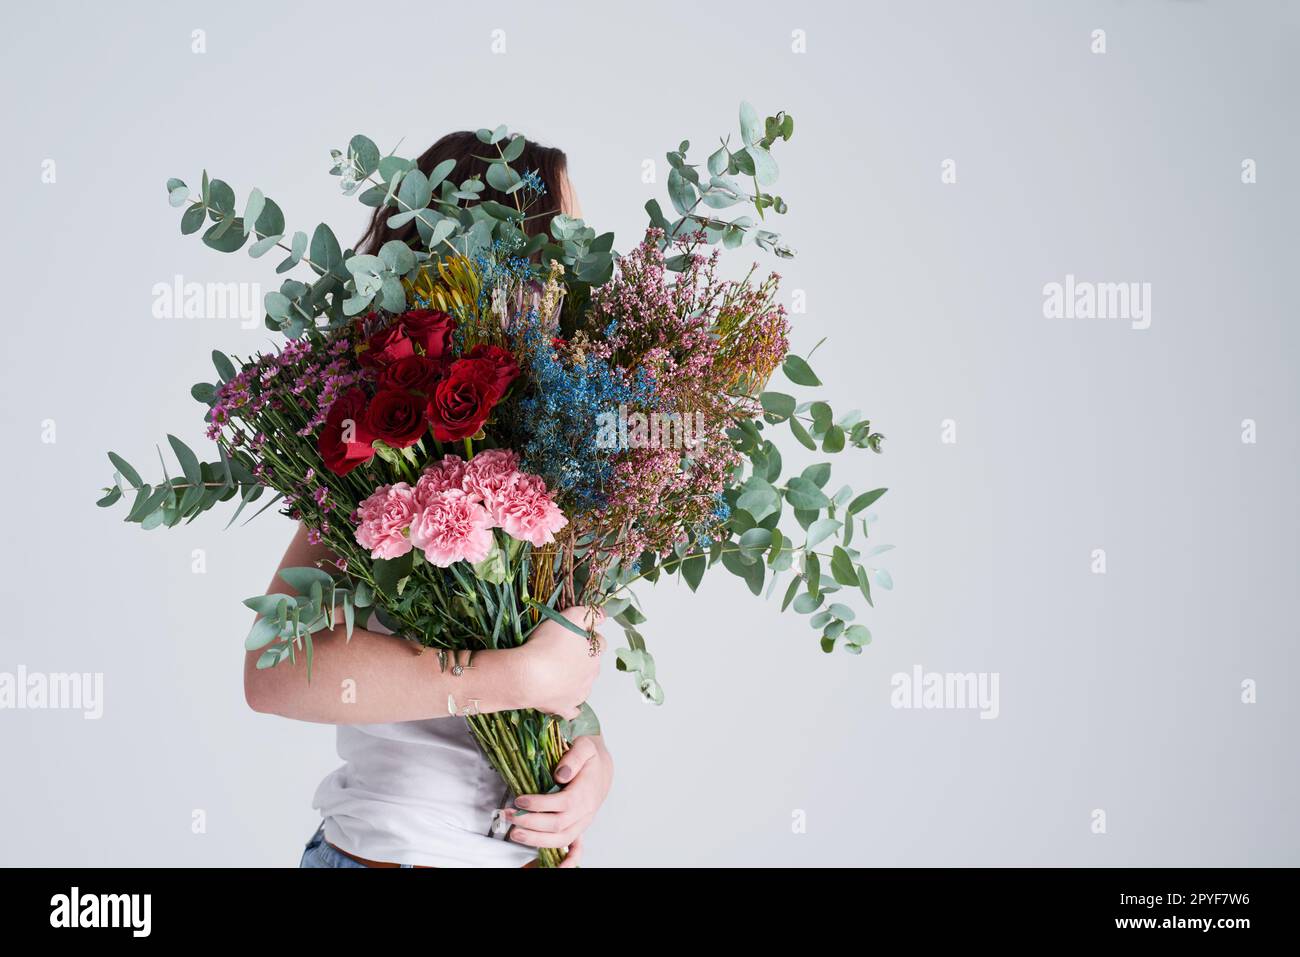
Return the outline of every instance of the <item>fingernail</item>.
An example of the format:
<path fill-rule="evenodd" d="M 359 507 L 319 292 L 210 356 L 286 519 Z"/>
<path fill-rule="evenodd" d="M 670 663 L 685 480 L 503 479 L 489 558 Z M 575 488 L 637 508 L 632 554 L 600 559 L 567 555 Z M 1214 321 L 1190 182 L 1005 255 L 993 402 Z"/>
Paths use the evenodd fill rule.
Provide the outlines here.
<path fill-rule="evenodd" d="M 571 778 L 573 773 L 568 766 L 562 766 L 555 772 L 555 779 L 561 783 L 566 782 Z"/>
<path fill-rule="evenodd" d="M 526 808 L 529 806 L 527 797 L 520 797 L 515 799 L 515 803 L 516 807 L 521 808 Z"/>

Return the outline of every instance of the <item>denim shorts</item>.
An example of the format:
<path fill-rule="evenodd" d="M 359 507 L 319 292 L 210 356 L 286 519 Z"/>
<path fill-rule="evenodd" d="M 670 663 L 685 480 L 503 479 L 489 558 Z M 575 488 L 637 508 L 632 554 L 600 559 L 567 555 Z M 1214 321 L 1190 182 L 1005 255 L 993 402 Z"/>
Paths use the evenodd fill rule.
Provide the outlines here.
<path fill-rule="evenodd" d="M 299 865 L 300 868 L 359 868 L 366 869 L 366 865 L 354 860 L 341 852 L 326 841 L 324 837 L 322 824 L 307 843 Z M 401 865 L 406 868 L 412 865 Z"/>

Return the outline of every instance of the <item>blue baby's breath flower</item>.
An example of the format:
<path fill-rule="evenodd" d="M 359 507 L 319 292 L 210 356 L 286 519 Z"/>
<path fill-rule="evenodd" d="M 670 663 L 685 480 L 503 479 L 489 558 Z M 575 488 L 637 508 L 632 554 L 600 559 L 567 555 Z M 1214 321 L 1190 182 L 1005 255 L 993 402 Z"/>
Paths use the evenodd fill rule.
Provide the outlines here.
<path fill-rule="evenodd" d="M 536 270 L 535 266 L 528 258 L 514 255 L 522 245 L 522 239 L 513 237 L 508 240 L 496 239 L 489 250 L 474 257 L 474 262 L 481 284 L 477 306 L 480 313 L 485 313 L 491 308 L 493 291 L 498 288 L 510 288 L 518 283 L 532 278 Z"/>
<path fill-rule="evenodd" d="M 652 382 L 643 371 L 633 376 L 603 360 L 589 356 L 582 358 L 557 356 L 549 334 L 533 311 L 523 318 L 520 336 L 536 390 L 520 401 L 520 433 L 523 438 L 521 453 L 526 470 L 538 474 L 581 509 L 598 508 L 604 504 L 613 473 L 612 450 L 599 447 L 598 438 L 602 416 L 616 414 L 621 404 L 634 408 L 653 408 L 655 395 Z"/>
<path fill-rule="evenodd" d="M 530 170 L 521 176 L 524 188 L 537 196 L 541 196 L 545 195 L 547 191 L 544 183 L 539 173 L 535 170 Z"/>

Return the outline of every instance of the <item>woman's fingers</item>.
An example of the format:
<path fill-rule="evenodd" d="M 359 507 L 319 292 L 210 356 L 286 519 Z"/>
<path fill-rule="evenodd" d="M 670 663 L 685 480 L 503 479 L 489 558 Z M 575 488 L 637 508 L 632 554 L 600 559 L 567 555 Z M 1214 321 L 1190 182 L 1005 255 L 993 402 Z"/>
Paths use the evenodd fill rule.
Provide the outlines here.
<path fill-rule="evenodd" d="M 559 833 L 572 826 L 576 821 L 576 816 L 568 812 L 536 812 L 520 813 L 509 809 L 506 814 L 506 818 L 515 828 L 550 834 Z"/>
<path fill-rule="evenodd" d="M 581 781 L 576 787 L 572 784 L 560 791 L 549 794 L 534 794 L 518 796 L 513 802 L 515 807 L 506 809 L 507 814 L 518 808 L 530 813 L 520 815 L 521 819 L 530 816 L 534 813 L 549 813 L 554 814 L 580 810 L 586 802 L 587 795 L 582 793 Z"/>
<path fill-rule="evenodd" d="M 556 781 L 563 785 L 573 780 L 584 765 L 597 755 L 595 744 L 586 736 L 576 738 L 556 768 L 553 776 Z"/>
<path fill-rule="evenodd" d="M 566 831 L 553 833 L 525 830 L 516 827 L 511 830 L 510 839 L 515 842 L 526 846 L 551 848 L 567 846 L 577 835 L 577 831 Z"/>
<path fill-rule="evenodd" d="M 580 866 L 580 861 L 582 854 L 582 837 L 578 835 L 569 846 L 568 853 L 559 866 L 562 868 L 575 868 Z"/>
<path fill-rule="evenodd" d="M 522 821 L 532 818 L 538 818 L 532 824 L 543 823 L 539 820 L 544 817 L 549 825 L 555 823 L 555 815 L 538 815 L 528 814 L 516 821 L 516 826 L 512 827 L 509 837 L 514 842 L 532 847 L 561 848 L 568 846 L 575 840 L 579 838 L 591 821 L 591 815 L 571 821 L 565 826 L 557 830 L 528 829 L 522 826 Z"/>
<path fill-rule="evenodd" d="M 590 631 L 596 629 L 604 622 L 606 615 L 602 607 L 593 608 L 583 605 L 578 605 L 566 609 L 561 613 L 572 622 Z"/>
<path fill-rule="evenodd" d="M 508 818 L 517 808 L 525 810 L 530 813 L 520 815 L 521 820 L 530 816 L 534 813 L 562 813 L 569 810 L 573 807 L 573 796 L 565 791 L 561 791 L 551 794 L 544 794 L 524 795 L 516 798 L 514 802 L 515 807 L 504 809 Z"/>

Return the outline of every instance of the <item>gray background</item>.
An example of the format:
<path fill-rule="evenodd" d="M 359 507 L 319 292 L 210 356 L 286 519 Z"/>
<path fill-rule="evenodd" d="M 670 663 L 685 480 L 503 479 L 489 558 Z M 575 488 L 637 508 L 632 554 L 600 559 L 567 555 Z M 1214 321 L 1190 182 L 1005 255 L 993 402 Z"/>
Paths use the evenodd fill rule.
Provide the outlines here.
<path fill-rule="evenodd" d="M 169 175 L 197 183 L 203 165 L 245 194 L 258 185 L 281 204 L 293 229 L 327 219 L 344 238 L 358 234 L 365 212 L 327 174 L 328 152 L 358 130 L 411 156 L 445 130 L 501 123 L 566 148 L 588 220 L 633 244 L 646 198 L 665 195 L 663 152 L 688 136 L 700 151 L 733 126 L 739 99 L 796 116 L 796 139 L 780 151 L 786 235 L 801 255 L 779 269 L 808 299 L 793 339 L 799 351 L 830 335 L 815 364 L 838 408 L 861 407 L 889 437 L 885 455 L 844 457 L 843 480 L 892 489 L 877 508 L 896 586 L 867 618 L 876 642 L 860 657 L 822 655 L 803 620 L 758 601 L 720 571 L 693 600 L 674 584 L 647 593 L 647 634 L 669 697 L 656 711 L 611 666 L 592 696 L 617 763 L 615 788 L 589 835 L 589 865 L 1213 865 L 1300 863 L 1296 753 L 1297 407 L 1295 292 L 1297 12 L 1293 4 L 1229 2 L 750 4 L 727 12 L 695 4 L 227 3 L 25 4 L 8 11 L 3 40 L 5 329 L 1 493 L 10 511 L 0 561 L 9 621 L 0 644 L 0 670 L 104 672 L 105 716 L 96 723 L 64 711 L 0 711 L 0 864 L 294 864 L 315 823 L 310 794 L 335 761 L 332 728 L 255 715 L 242 702 L 243 598 L 263 591 L 291 530 L 273 514 L 224 532 L 225 512 L 175 531 L 146 533 L 91 505 L 110 474 L 106 447 L 146 466 L 168 430 L 207 450 L 189 384 L 210 378 L 209 350 L 248 352 L 267 337 L 232 320 L 154 319 L 150 291 L 158 281 L 275 281 L 273 257 L 223 256 L 180 234 L 161 185 Z M 928 670 L 999 672 L 1002 716 L 890 708 L 890 676 L 919 664 Z M 1043 318 L 1042 286 L 1069 273 L 1088 280 L 1153 283 L 1153 325 Z M 654 157 L 661 183 L 641 183 L 641 161 Z M 1258 680 L 1258 704 L 1240 703 L 1244 678 Z M 1242 419 L 1258 421 L 1258 444 L 1240 442 Z M 1091 574 L 1092 549 L 1106 549 L 1108 574 Z M 1241 184 L 1240 163 L 1257 160 L 1258 184 Z M 1108 834 L 1090 832 L 1092 809 L 1107 811 Z M 939 182 L 945 158 L 957 160 L 958 184 Z M 1106 29 L 1108 53 L 1089 53 L 1095 28 Z M 940 442 L 941 420 L 957 421 L 958 442 Z M 489 52 L 494 28 L 506 30 L 507 54 Z M 190 52 L 192 29 L 206 30 L 207 53 Z M 791 53 L 793 29 L 807 31 L 807 53 Z M 57 183 L 40 182 L 42 160 L 57 162 Z M 206 549 L 207 574 L 190 572 L 196 548 Z M 207 833 L 191 833 L 193 810 L 206 811 Z M 40 441 L 45 419 L 56 422 L 57 442 Z"/>

